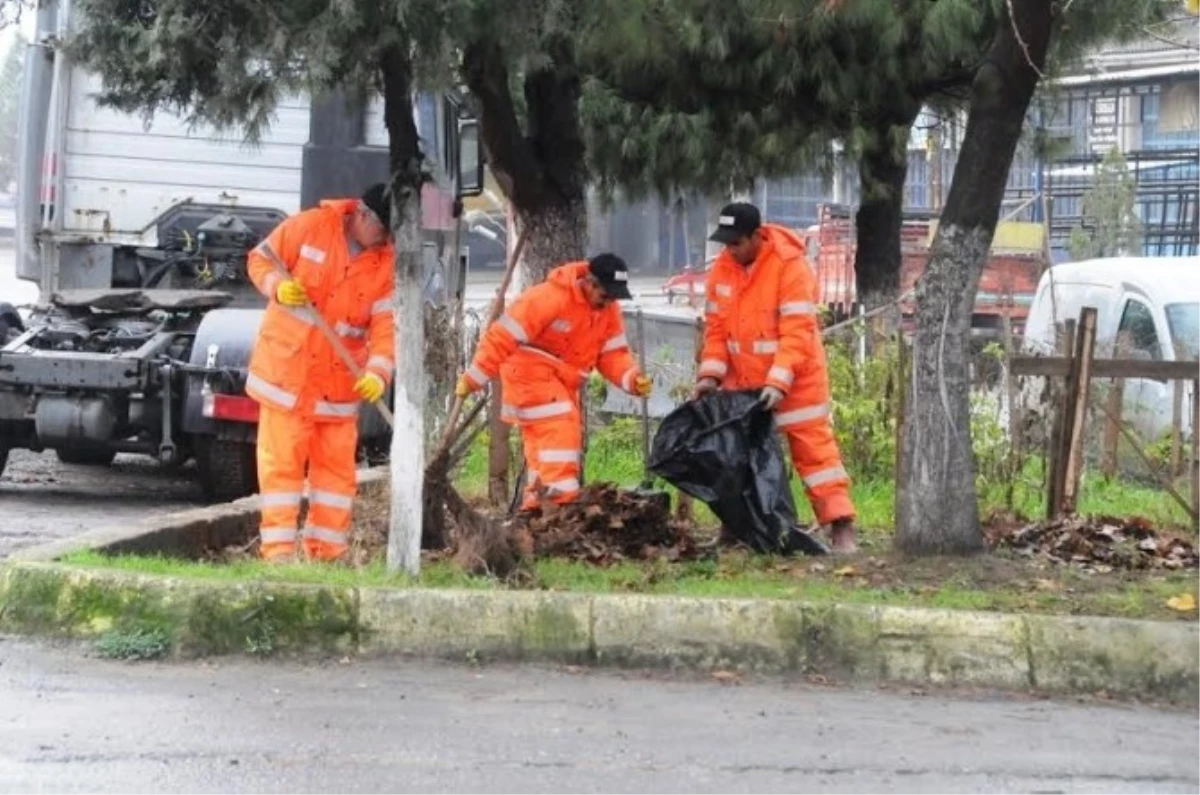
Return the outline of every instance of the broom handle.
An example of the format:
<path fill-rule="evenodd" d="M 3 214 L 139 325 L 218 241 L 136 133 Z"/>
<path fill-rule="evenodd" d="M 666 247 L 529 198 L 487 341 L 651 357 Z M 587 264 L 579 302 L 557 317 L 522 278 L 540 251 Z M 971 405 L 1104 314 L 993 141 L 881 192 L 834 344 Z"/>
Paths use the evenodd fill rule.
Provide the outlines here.
<path fill-rule="evenodd" d="M 315 306 L 310 301 L 306 301 L 307 305 L 311 307 L 318 327 L 356 380 L 363 376 L 363 371 L 346 348 L 341 340 Z M 292 279 L 292 275 L 270 245 L 266 245 L 260 249 L 266 252 L 277 273 L 284 279 Z M 394 428 L 394 419 L 392 413 L 381 399 L 372 403 L 389 426 Z"/>
<path fill-rule="evenodd" d="M 515 246 L 507 264 L 497 293 L 490 307 L 488 319 L 482 327 L 484 332 L 497 320 L 504 305 L 505 295 L 510 284 L 516 266 L 519 261 L 527 240 L 529 228 L 527 224 L 519 234 Z M 441 440 L 435 452 L 430 460 L 435 460 L 442 456 L 462 432 L 457 427 L 458 419 L 465 402 L 464 398 L 456 396 Z M 472 361 L 476 351 L 472 350 Z M 479 335 L 481 342 L 483 334 Z"/>

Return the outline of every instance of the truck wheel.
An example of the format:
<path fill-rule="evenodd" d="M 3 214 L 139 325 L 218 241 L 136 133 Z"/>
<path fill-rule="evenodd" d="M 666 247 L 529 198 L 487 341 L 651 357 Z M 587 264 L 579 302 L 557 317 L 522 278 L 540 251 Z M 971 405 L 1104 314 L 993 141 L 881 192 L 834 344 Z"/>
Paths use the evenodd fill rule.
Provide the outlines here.
<path fill-rule="evenodd" d="M 116 455 L 115 451 L 102 448 L 75 447 L 55 450 L 58 460 L 64 464 L 79 465 L 107 466 L 112 464 Z"/>
<path fill-rule="evenodd" d="M 196 439 L 195 454 L 201 488 L 206 498 L 214 502 L 229 502 L 258 492 L 256 453 L 255 445 L 205 436 Z"/>

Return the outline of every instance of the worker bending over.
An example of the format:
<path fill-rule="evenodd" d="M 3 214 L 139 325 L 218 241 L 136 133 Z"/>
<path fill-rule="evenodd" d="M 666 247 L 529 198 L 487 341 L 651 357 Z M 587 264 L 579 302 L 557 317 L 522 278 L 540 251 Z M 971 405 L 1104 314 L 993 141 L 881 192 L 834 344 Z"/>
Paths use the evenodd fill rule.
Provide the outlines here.
<path fill-rule="evenodd" d="M 303 550 L 309 559 L 336 560 L 345 552 L 356 490 L 355 468 L 360 400 L 379 401 L 394 370 L 394 254 L 390 233 L 390 199 L 384 184 L 376 184 L 359 199 L 329 200 L 285 220 L 248 256 L 249 277 L 269 301 L 251 358 L 246 390 L 260 405 L 257 444 L 257 462 L 261 501 L 261 556 L 274 563 L 295 560 L 300 508 L 307 468 L 309 505 L 303 536 Z M 316 324 L 318 311 L 365 373 L 356 379 Z M 289 275 L 280 274 L 277 261 L 282 263 Z"/>
<path fill-rule="evenodd" d="M 630 352 L 617 299 L 630 299 L 627 264 L 615 254 L 601 254 L 589 261 L 571 262 L 553 269 L 546 281 L 523 292 L 501 318 L 487 329 L 472 364 L 457 382 L 456 395 L 463 398 L 499 375 L 503 392 L 502 419 L 521 428 L 527 472 L 522 511 L 539 507 L 541 491 L 556 505 L 571 502 L 578 496 L 582 433 L 579 399 L 581 385 L 595 367 L 608 380 L 634 396 L 649 397 L 652 381 L 639 370 Z"/>
<path fill-rule="evenodd" d="M 819 524 L 830 526 L 832 546 L 837 553 L 856 550 L 855 511 L 849 495 L 850 480 L 844 468 L 830 422 L 830 392 L 825 354 L 816 313 L 816 285 L 805 258 L 805 245 L 791 230 L 771 224 L 762 224 L 758 209 L 750 203 L 733 203 L 721 210 L 718 226 L 709 239 L 725 246 L 706 277 L 706 328 L 695 396 L 723 387 L 732 390 L 761 389 L 763 406 L 775 412 L 776 426 L 786 434 L 791 455 Z"/>

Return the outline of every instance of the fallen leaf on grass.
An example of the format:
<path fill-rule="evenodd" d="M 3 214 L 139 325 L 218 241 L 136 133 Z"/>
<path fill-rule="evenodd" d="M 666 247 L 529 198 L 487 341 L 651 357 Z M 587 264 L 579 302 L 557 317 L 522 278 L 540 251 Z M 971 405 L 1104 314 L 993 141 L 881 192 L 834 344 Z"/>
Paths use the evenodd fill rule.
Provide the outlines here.
<path fill-rule="evenodd" d="M 1185 593 L 1171 598 L 1166 601 L 1166 606 L 1174 610 L 1181 612 L 1185 612 L 1192 611 L 1197 609 L 1197 603 L 1194 597 L 1189 593 Z"/>
<path fill-rule="evenodd" d="M 848 565 L 833 571 L 833 575 L 839 577 L 848 577 L 857 576 L 859 573 L 857 569 L 852 565 Z"/>

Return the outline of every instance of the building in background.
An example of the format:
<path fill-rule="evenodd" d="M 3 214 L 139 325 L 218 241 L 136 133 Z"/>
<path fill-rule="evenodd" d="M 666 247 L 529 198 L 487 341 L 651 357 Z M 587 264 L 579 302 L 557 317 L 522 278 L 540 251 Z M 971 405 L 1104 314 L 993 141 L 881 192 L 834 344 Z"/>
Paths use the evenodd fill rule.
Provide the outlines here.
<path fill-rule="evenodd" d="M 1179 18 L 1152 29 L 1140 40 L 1124 46 L 1100 48 L 1071 71 L 1043 87 L 1030 112 L 1028 134 L 1014 160 L 1002 218 L 1017 221 L 1049 221 L 1052 255 L 1056 261 L 1069 260 L 1072 232 L 1093 229 L 1098 221 L 1083 215 L 1083 197 L 1094 184 L 1103 159 L 1114 146 L 1121 152 L 1136 190 L 1135 209 L 1141 227 L 1133 254 L 1174 256 L 1200 253 L 1200 27 L 1194 9 L 1181 3 Z M 611 249 L 625 257 L 636 271 L 666 274 L 680 271 L 685 265 L 700 266 L 715 253 L 706 244 L 706 233 L 725 197 L 681 196 L 668 204 L 657 199 L 616 203 L 607 209 L 594 202 L 590 215 L 591 250 Z M 938 212 L 947 196 L 965 127 L 966 111 L 945 119 L 927 111 L 919 116 L 910 135 L 908 180 L 905 189 L 905 209 L 919 215 Z M 844 163 L 827 176 L 815 173 L 761 181 L 750 194 L 768 220 L 801 230 L 818 223 L 823 203 L 855 207 L 859 198 L 858 177 L 853 163 Z"/>

